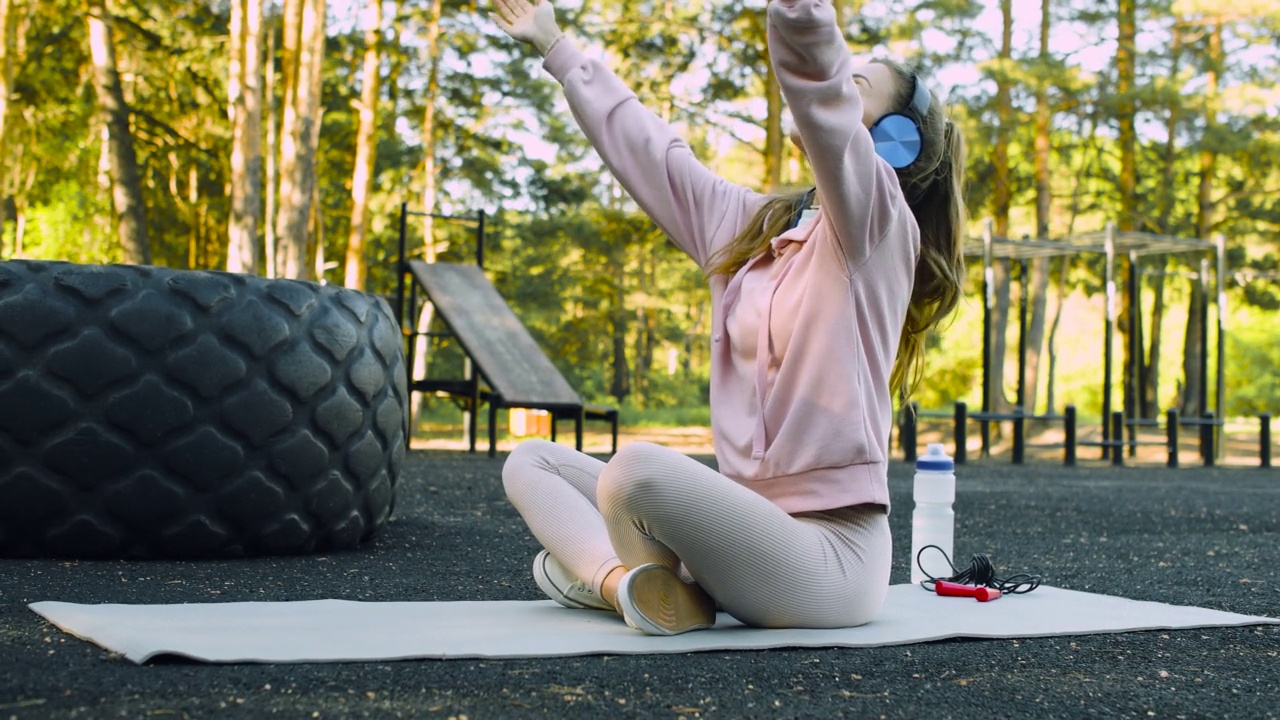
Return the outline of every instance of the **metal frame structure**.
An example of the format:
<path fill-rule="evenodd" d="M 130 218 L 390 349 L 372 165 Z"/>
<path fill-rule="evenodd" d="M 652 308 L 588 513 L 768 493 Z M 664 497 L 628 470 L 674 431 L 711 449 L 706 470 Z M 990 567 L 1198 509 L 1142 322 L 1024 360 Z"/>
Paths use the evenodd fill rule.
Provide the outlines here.
<path fill-rule="evenodd" d="M 417 282 L 405 282 L 410 275 L 407 242 L 409 217 L 429 217 L 441 220 L 475 224 L 475 258 L 477 266 L 483 268 L 486 214 L 482 209 L 474 216 L 457 216 L 408 210 L 408 202 L 400 205 L 398 236 L 396 315 L 407 343 L 406 362 L 406 373 L 410 392 L 445 392 L 452 396 L 465 398 L 467 417 L 467 432 L 470 452 L 475 453 L 477 442 L 477 415 L 483 393 L 479 375 L 474 372 L 469 355 L 465 359 L 464 380 L 416 380 L 413 376 L 418 337 L 453 337 L 452 330 L 443 333 L 419 332 L 416 325 L 419 303 Z M 406 443 L 411 441 L 412 432 L 406 436 Z"/>
<path fill-rule="evenodd" d="M 1106 295 L 1106 317 L 1104 338 L 1103 437 L 1104 459 L 1111 450 L 1118 454 L 1126 444 L 1135 452 L 1137 418 L 1123 418 L 1131 430 L 1128 444 L 1120 436 L 1112 437 L 1113 340 L 1118 314 L 1116 275 L 1116 258 L 1120 253 L 1128 257 L 1129 310 L 1136 323 L 1141 324 L 1140 279 L 1140 258 L 1149 255 L 1184 253 L 1212 253 L 1216 264 L 1215 295 L 1209 295 L 1209 257 L 1202 257 L 1198 277 L 1205 298 L 1200 321 L 1205 340 L 1200 363 L 1200 406 L 1203 413 L 1208 407 L 1208 307 L 1212 298 L 1216 306 L 1216 383 L 1215 414 L 1186 424 L 1221 424 L 1225 407 L 1225 344 L 1226 280 L 1225 237 L 1219 236 L 1212 241 L 1138 232 L 1118 232 L 1112 222 L 1103 231 L 1070 235 L 1054 240 L 1042 240 L 998 238 L 993 235 L 992 222 L 988 220 L 981 238 L 968 243 L 964 249 L 965 257 L 980 257 L 983 265 L 983 381 L 981 413 L 970 415 L 980 422 L 983 456 L 989 455 L 989 422 L 1006 418 L 992 412 L 990 369 L 993 360 L 991 314 L 995 301 L 993 262 L 997 259 L 1017 260 L 1022 291 L 1019 312 L 1019 359 L 1016 402 L 1020 417 L 1028 419 L 1062 419 L 1057 415 L 1036 416 L 1025 409 L 1027 293 L 1027 263 L 1030 259 L 1059 257 L 1089 253 L 1105 256 L 1104 284 Z M 1133 376 L 1141 389 L 1145 384 L 1138 333 L 1130 333 L 1130 356 L 1135 364 Z"/>
<path fill-rule="evenodd" d="M 397 317 L 407 342 L 406 373 L 410 392 L 441 392 L 462 400 L 467 414 L 466 430 L 470 453 L 477 450 L 479 406 L 483 401 L 489 404 L 488 422 L 489 456 L 495 456 L 498 409 L 525 408 L 545 410 L 551 414 L 550 439 L 556 442 L 558 420 L 572 419 L 575 424 L 575 447 L 581 452 L 584 440 L 584 424 L 586 420 L 602 420 L 611 424 L 611 453 L 616 453 L 619 433 L 619 411 L 615 407 L 584 403 L 548 363 L 548 368 L 564 386 L 564 391 L 575 398 L 575 402 L 551 402 L 545 396 L 536 400 L 507 397 L 493 385 L 502 378 L 485 377 L 482 384 L 483 364 L 477 373 L 475 358 L 480 348 L 468 344 L 449 323 L 445 313 L 438 314 L 445 327 L 445 332 L 422 332 L 416 327 L 420 304 L 419 285 L 423 290 L 423 301 L 429 301 L 425 268 L 433 267 L 409 258 L 407 246 L 409 216 L 426 217 L 475 224 L 475 266 L 482 271 L 484 262 L 486 215 L 482 209 L 475 217 L 432 214 L 409 210 L 406 202 L 400 206 L 399 230 L 398 285 L 395 301 Z M 452 337 L 459 341 L 465 355 L 463 379 L 414 379 L 414 373 L 418 337 Z"/>

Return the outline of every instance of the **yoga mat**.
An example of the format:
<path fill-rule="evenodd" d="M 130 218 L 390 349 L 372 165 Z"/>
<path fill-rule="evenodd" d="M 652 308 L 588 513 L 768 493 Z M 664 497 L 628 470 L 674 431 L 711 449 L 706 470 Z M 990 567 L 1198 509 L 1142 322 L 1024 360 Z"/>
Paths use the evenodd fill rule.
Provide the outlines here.
<path fill-rule="evenodd" d="M 399 602 L 360 602 L 335 600 L 162 605 L 91 605 L 41 601 L 28 606 L 62 629 L 140 664 L 159 655 L 173 655 L 214 663 L 302 663 L 464 658 L 518 658 L 605 654 L 674 653 L 795 647 L 864 647 L 915 643 L 958 637 L 983 638 L 1034 637 L 1202 627 L 1279 624 L 1280 619 L 1128 599 L 1043 586 L 1029 594 L 1005 597 L 989 602 L 935 596 L 914 585 L 891 585 L 883 612 L 867 626 L 843 629 L 750 629 L 722 613 L 715 628 L 671 637 L 650 637 L 629 628 L 611 611 L 569 610 L 549 601 Z"/>

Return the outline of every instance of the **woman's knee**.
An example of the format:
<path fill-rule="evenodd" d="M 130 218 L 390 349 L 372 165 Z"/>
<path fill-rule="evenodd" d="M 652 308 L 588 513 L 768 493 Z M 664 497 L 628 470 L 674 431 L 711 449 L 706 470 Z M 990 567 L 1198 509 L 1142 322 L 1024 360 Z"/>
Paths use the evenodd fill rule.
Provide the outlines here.
<path fill-rule="evenodd" d="M 531 484 L 537 483 L 539 479 L 545 477 L 544 471 L 555 472 L 553 454 L 558 447 L 556 444 L 543 440 L 534 439 L 525 441 L 516 446 L 503 464 L 502 473 L 503 485 L 508 498 L 520 493 Z"/>
<path fill-rule="evenodd" d="M 622 447 L 607 463 L 600 477 L 599 494 L 602 508 L 608 506 L 626 505 L 638 499 L 651 497 L 669 485 L 668 473 L 662 472 L 663 456 L 675 452 L 670 449 L 652 443 L 636 442 Z"/>

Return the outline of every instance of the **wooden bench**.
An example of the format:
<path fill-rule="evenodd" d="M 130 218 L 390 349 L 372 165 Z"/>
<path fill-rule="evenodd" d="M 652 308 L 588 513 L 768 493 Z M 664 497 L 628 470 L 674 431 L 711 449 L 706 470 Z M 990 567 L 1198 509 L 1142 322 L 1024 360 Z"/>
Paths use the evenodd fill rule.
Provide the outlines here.
<path fill-rule="evenodd" d="M 423 289 L 442 321 L 457 339 L 477 371 L 472 379 L 409 379 L 410 391 L 441 392 L 466 398 L 473 418 L 469 432 L 471 453 L 476 450 L 476 411 L 481 400 L 489 403 L 489 455 L 494 457 L 497 441 L 497 412 L 504 408 L 524 408 L 545 410 L 552 414 L 552 441 L 556 438 L 556 420 L 573 419 L 575 424 L 575 447 L 582 451 L 584 423 L 587 419 L 608 421 L 612 427 L 612 453 L 617 451 L 618 413 L 616 408 L 585 403 L 547 356 L 478 266 L 450 263 L 430 263 L 413 259 L 408 261 L 408 269 L 415 283 Z"/>

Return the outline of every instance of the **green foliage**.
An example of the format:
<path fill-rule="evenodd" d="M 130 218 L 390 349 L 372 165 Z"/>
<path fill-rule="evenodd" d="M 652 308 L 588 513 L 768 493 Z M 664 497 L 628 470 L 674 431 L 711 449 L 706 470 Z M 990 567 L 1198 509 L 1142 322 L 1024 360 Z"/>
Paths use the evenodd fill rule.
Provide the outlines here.
<path fill-rule="evenodd" d="M 438 65 L 423 51 L 430 2 L 402 0 L 384 32 L 384 80 L 367 251 L 371 291 L 394 292 L 401 203 L 420 210 L 424 181 L 424 113 L 432 107 L 438 212 L 464 217 L 487 211 L 487 268 L 497 287 L 570 382 L 588 399 L 622 404 L 627 422 L 703 422 L 708 383 L 710 309 L 705 279 L 620 190 L 591 151 L 537 57 L 501 35 L 474 3 L 444 2 Z M 1275 351 L 1265 332 L 1280 305 L 1274 274 L 1280 264 L 1280 124 L 1273 109 L 1275 14 L 1247 14 L 1222 26 L 1224 57 L 1212 56 L 1212 16 L 1178 15 L 1166 0 L 1139 2 L 1141 44 L 1131 96 L 1119 99 L 1114 61 L 1092 62 L 1083 47 L 1061 48 L 1041 57 L 1036 39 L 1019 34 L 1009 61 L 995 62 L 1000 37 L 990 34 L 977 0 L 895 0 L 836 3 L 855 51 L 904 56 L 941 80 L 953 69 L 977 70 L 977 80 L 942 89 L 969 145 L 968 198 L 974 236 L 993 209 L 995 145 L 1008 142 L 1011 188 L 1010 235 L 1034 233 L 1033 123 L 1037 90 L 1051 101 L 1052 236 L 1100 229 L 1125 206 L 1118 193 L 1117 101 L 1132 101 L 1137 114 L 1135 224 L 1140 230 L 1187 236 L 1206 230 L 1227 235 L 1231 270 L 1241 275 L 1226 291 L 1231 304 L 1248 308 L 1232 326 L 1227 375 L 1232 413 L 1276 408 Z M 230 135 L 226 98 L 229 11 L 225 2 L 161 0 L 115 4 L 118 59 L 130 105 L 155 262 L 171 266 L 220 267 L 226 251 Z M 604 45 L 614 66 L 650 109 L 673 122 L 712 169 L 752 187 L 763 181 L 764 0 L 743 3 L 611 0 L 562 8 L 564 24 L 592 53 Z M 72 0 L 21 3 L 25 13 L 0 177 L 0 195 L 25 219 L 24 256 L 99 262 L 118 260 L 110 197 L 100 181 L 101 126 L 92 89 L 82 3 Z M 336 17 L 326 49 L 319 173 L 319 217 L 328 282 L 339 281 L 348 234 L 363 34 L 353 24 Z M 928 408 L 980 397 L 981 283 L 973 276 L 961 314 L 928 341 L 926 375 L 915 399 Z M 1054 26 L 1100 40 L 1103 54 L 1113 52 L 1116 7 L 1102 1 L 1052 6 Z M 1100 405 L 1099 373 L 1094 360 L 1058 368 L 1058 399 L 1091 412 Z M 470 262 L 475 248 L 473 223 L 437 221 L 433 239 L 444 261 Z M 1094 297 L 1103 291 L 1100 254 L 1070 257 L 1065 292 Z M 1087 346 L 1089 358 L 1100 358 L 1101 317 L 1065 317 L 1059 348 Z M 1181 377 L 1181 329 L 1163 345 L 1162 395 L 1168 396 Z M 461 375 L 463 356 L 455 341 L 441 340 L 433 350 L 433 376 Z M 1186 281 L 1173 280 L 1168 289 L 1168 327 L 1186 326 Z M 996 78 L 1010 82 L 1010 126 L 1000 133 Z M 1177 279 L 1199 271 L 1200 256 L 1170 256 L 1167 270 Z M 405 239 L 412 254 L 424 248 L 421 220 L 413 219 Z M 1021 27 L 1034 24 L 1039 4 L 1013 4 Z M 12 255 L 17 224 L 9 211 L 0 252 Z M 1208 72 L 1218 72 L 1219 94 L 1206 93 Z"/>
<path fill-rule="evenodd" d="M 102 219 L 109 216 L 109 210 L 100 194 L 92 192 L 87 193 L 75 182 L 68 180 L 51 187 L 46 203 L 29 210 L 23 250 L 30 257 L 54 258 L 89 264 L 120 262 L 123 253 L 116 242 L 113 230 Z"/>
<path fill-rule="evenodd" d="M 1228 367 L 1225 377 L 1227 386 L 1227 415 L 1232 416 L 1255 416 L 1264 412 L 1275 413 L 1280 406 L 1280 373 L 1275 372 L 1280 365 L 1280 343 L 1275 342 L 1275 333 L 1267 315 L 1252 309 L 1238 314 L 1226 344 Z"/>

